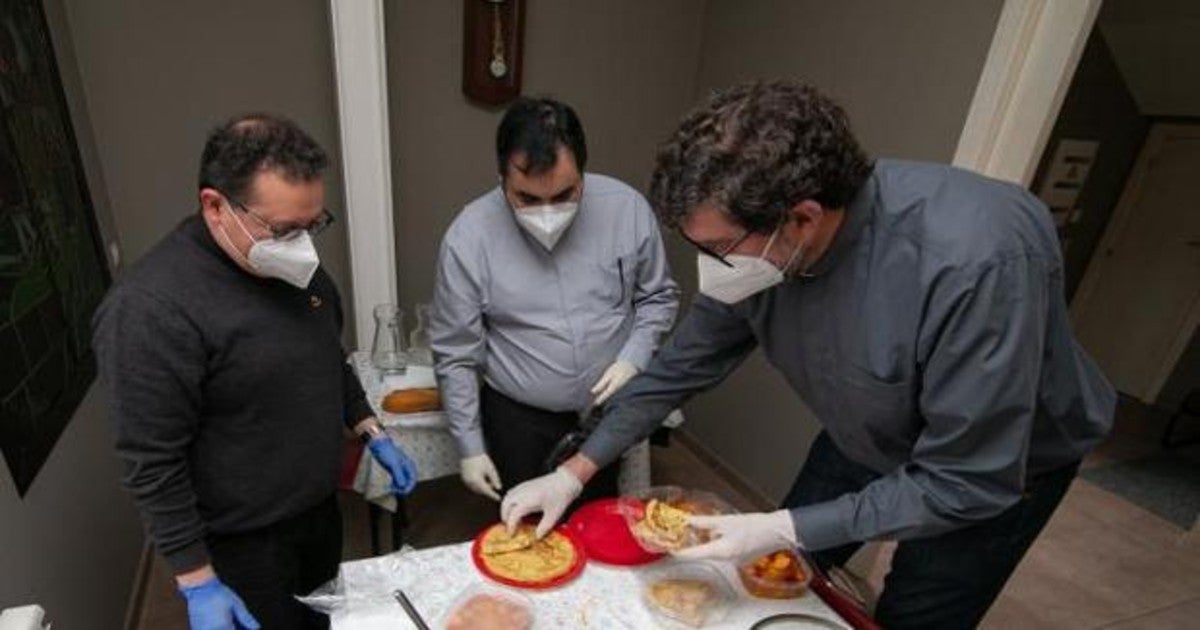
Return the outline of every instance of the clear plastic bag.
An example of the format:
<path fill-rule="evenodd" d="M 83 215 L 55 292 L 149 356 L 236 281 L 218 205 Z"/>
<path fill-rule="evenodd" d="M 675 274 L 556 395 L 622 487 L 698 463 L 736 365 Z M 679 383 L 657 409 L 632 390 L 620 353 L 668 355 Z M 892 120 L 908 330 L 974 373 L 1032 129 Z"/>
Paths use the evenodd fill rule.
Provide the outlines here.
<path fill-rule="evenodd" d="M 350 571 L 344 565 L 338 576 L 305 596 L 297 596 L 298 600 L 316 611 L 329 615 L 332 620 L 353 615 L 357 619 L 377 619 L 382 622 L 390 622 L 393 628 L 398 620 L 407 621 L 407 616 L 392 594 L 398 589 L 408 590 L 420 578 L 412 570 L 404 570 L 402 561 L 413 549 L 406 545 L 398 551 L 383 557 L 373 558 L 368 562 L 348 563 L 354 565 Z M 431 611 L 419 611 L 427 622 L 432 618 Z"/>

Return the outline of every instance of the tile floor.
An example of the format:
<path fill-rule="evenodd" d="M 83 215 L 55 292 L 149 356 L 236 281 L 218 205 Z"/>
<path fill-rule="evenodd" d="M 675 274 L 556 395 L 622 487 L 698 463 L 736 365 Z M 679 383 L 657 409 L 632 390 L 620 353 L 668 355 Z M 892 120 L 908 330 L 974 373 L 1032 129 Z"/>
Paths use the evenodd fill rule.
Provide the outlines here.
<path fill-rule="evenodd" d="M 1085 481 L 1077 480 L 1043 533 L 1019 567 L 980 627 L 991 629 L 1016 628 L 1027 630 L 1073 628 L 1166 629 L 1198 627 L 1200 612 L 1200 534 L 1195 527 L 1186 531 L 1127 501 Z M 407 540 L 418 548 L 465 540 L 496 517 L 494 503 L 468 493 L 454 477 L 422 484 L 410 499 L 411 524 Z M 760 500 L 728 481 L 678 439 L 668 448 L 652 449 L 656 483 L 688 485 L 718 492 L 742 510 L 761 509 Z M 1124 405 L 1113 437 L 1084 463 L 1089 466 L 1138 457 L 1155 448 L 1163 418 L 1130 405 Z M 146 630 L 187 629 L 185 611 L 160 560 L 153 563 L 139 627 Z M 342 496 L 346 535 L 343 555 L 348 559 L 365 557 L 370 554 L 366 507 L 354 495 Z"/>

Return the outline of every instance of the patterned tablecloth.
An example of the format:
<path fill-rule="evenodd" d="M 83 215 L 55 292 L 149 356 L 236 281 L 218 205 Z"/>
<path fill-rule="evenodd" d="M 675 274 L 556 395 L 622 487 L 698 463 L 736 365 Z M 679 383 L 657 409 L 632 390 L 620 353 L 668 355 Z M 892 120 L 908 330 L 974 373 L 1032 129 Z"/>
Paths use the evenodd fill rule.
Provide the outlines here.
<path fill-rule="evenodd" d="M 442 619 L 463 589 L 488 581 L 474 567 L 469 556 L 469 542 L 415 551 L 409 551 L 341 564 L 337 606 L 331 613 L 332 630 L 392 630 L 414 627 L 390 593 L 401 588 L 432 628 L 440 628 Z M 636 629 L 661 627 L 642 602 L 639 574 L 648 569 L 614 567 L 590 561 L 579 578 L 560 588 L 544 591 L 523 591 L 534 603 L 535 629 L 561 628 Z M 737 598 L 723 622 L 706 627 L 745 630 L 762 618 L 781 613 L 802 613 L 827 619 L 834 626 L 848 628 L 837 614 L 812 592 L 792 600 L 766 600 L 749 597 L 738 581 L 734 567 L 727 563 L 711 563 L 729 582 Z M 657 563 L 647 568 L 662 566 Z"/>
<path fill-rule="evenodd" d="M 459 457 L 456 445 L 450 433 L 446 416 L 442 411 L 413 414 L 393 414 L 384 411 L 381 406 L 384 396 L 394 389 L 418 387 L 435 387 L 435 381 L 432 369 L 426 366 L 412 365 L 403 376 L 384 376 L 371 364 L 367 351 L 352 352 L 349 360 L 359 377 L 369 402 L 380 421 L 388 430 L 392 438 L 414 459 L 421 481 L 459 474 Z M 620 488 L 624 494 L 650 486 L 650 469 L 649 446 L 643 441 L 626 452 L 623 458 L 620 474 Z M 677 427 L 684 421 L 681 412 L 674 410 L 665 423 L 666 427 Z"/>

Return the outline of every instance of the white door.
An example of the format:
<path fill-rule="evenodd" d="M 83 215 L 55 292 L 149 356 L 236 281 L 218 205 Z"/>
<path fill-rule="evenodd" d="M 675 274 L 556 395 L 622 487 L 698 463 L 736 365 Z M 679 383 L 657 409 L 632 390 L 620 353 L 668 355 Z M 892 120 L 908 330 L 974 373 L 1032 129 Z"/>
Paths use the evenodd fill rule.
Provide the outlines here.
<path fill-rule="evenodd" d="M 1120 391 L 1152 404 L 1183 351 L 1200 319 L 1200 125 L 1157 124 L 1152 128 L 1109 226 L 1088 268 L 1070 310 L 1077 337 Z"/>

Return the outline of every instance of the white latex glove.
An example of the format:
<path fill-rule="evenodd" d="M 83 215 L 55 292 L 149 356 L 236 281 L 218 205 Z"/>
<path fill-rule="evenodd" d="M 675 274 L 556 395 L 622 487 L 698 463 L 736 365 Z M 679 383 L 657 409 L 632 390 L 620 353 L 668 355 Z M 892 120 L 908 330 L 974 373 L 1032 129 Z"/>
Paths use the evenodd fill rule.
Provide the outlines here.
<path fill-rule="evenodd" d="M 541 538 L 554 526 L 574 499 L 578 497 L 583 487 L 579 479 L 560 466 L 552 473 L 523 482 L 507 492 L 501 504 L 501 518 L 511 535 L 524 517 L 538 511 L 542 512 L 542 517 L 536 529 L 536 537 Z"/>
<path fill-rule="evenodd" d="M 462 481 L 468 488 L 477 493 L 497 501 L 501 498 L 498 492 L 501 488 L 500 476 L 488 454 L 484 453 L 479 455 L 463 458 L 460 462 L 460 473 Z"/>
<path fill-rule="evenodd" d="M 594 398 L 593 405 L 599 405 L 603 403 L 638 373 L 638 369 L 629 361 L 617 360 L 608 367 L 600 378 L 590 391 Z"/>
<path fill-rule="evenodd" d="M 698 515 L 689 517 L 689 526 L 707 530 L 716 538 L 703 544 L 673 552 L 675 556 L 688 559 L 729 559 L 734 560 L 747 556 L 762 554 L 786 548 L 798 547 L 793 521 L 789 512 L 781 509 L 776 512 L 710 516 Z"/>

